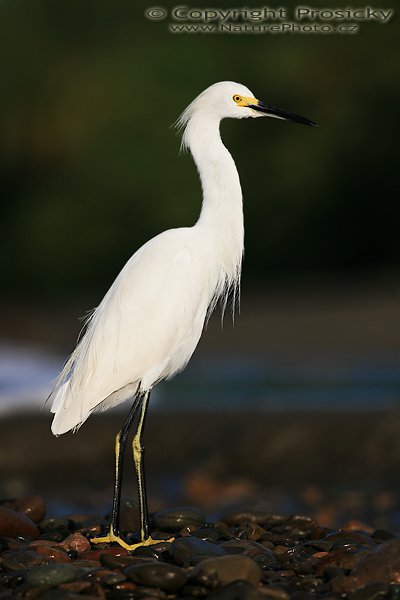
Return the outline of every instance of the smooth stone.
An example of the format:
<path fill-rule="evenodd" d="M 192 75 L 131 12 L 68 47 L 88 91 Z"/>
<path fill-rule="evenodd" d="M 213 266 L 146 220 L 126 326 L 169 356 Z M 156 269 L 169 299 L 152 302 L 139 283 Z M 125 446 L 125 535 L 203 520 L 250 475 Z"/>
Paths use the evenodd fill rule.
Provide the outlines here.
<path fill-rule="evenodd" d="M 168 532 L 177 532 L 186 527 L 192 527 L 190 526 L 200 527 L 204 526 L 206 522 L 206 518 L 203 512 L 195 507 L 180 507 L 182 508 L 167 509 L 157 512 L 153 517 L 153 524 L 155 529 Z"/>
<path fill-rule="evenodd" d="M 70 535 L 66 538 L 60 543 L 60 547 L 64 549 L 68 552 L 75 551 L 79 555 L 85 552 L 90 550 L 91 546 L 89 540 L 80 533 L 76 532 Z"/>
<path fill-rule="evenodd" d="M 140 546 L 133 551 L 132 556 L 149 558 L 155 560 L 159 560 L 162 558 L 163 552 L 158 549 L 154 546 L 150 546 Z"/>
<path fill-rule="evenodd" d="M 239 554 L 245 555 L 255 560 L 260 567 L 264 570 L 277 564 L 277 559 L 273 551 L 262 544 L 249 540 L 244 539 L 242 540 L 231 540 L 221 544 L 222 548 L 232 555 Z"/>
<path fill-rule="evenodd" d="M 273 585 L 269 585 L 263 589 L 264 592 L 267 599 L 271 598 L 274 600 L 289 600 L 289 593 L 281 587 Z"/>
<path fill-rule="evenodd" d="M 220 546 L 197 538 L 192 536 L 181 538 L 179 538 L 173 541 L 170 546 L 168 552 L 174 562 L 179 565 L 185 566 L 189 566 L 194 558 L 202 557 L 221 556 L 226 555 L 226 550 Z"/>
<path fill-rule="evenodd" d="M 354 569 L 360 561 L 371 553 L 370 551 L 358 551 L 342 549 L 338 549 L 330 552 L 327 555 L 320 559 L 315 571 L 318 576 L 323 575 L 327 568 L 336 567 L 348 570 Z"/>
<path fill-rule="evenodd" d="M 265 600 L 265 595 L 256 587 L 252 584 L 246 581 L 237 581 L 221 588 L 210 596 L 214 600 Z"/>
<path fill-rule="evenodd" d="M 220 536 L 219 532 L 213 527 L 201 527 L 199 528 L 193 532 L 193 536 L 208 542 L 215 543 L 219 540 Z"/>
<path fill-rule="evenodd" d="M 53 517 L 43 520 L 39 525 L 40 531 L 43 533 L 53 532 L 54 531 L 58 531 L 62 532 L 66 531 L 68 532 L 72 524 L 68 518 L 59 518 Z"/>
<path fill-rule="evenodd" d="M 351 600 L 377 600 L 378 598 L 387 597 L 387 591 L 388 593 L 387 585 L 383 583 L 372 583 L 354 592 L 351 596 Z"/>
<path fill-rule="evenodd" d="M 351 573 L 359 582 L 360 587 L 371 583 L 379 582 L 389 584 L 394 581 L 399 584 L 400 562 L 400 538 L 393 538 L 379 546 L 375 552 L 361 560 L 355 569 Z"/>
<path fill-rule="evenodd" d="M 116 584 L 121 583 L 127 580 L 127 576 L 119 570 L 100 569 L 93 573 L 92 577 L 98 582 L 102 585 L 111 586 Z"/>
<path fill-rule="evenodd" d="M 71 558 L 68 555 L 64 550 L 59 548 L 40 545 L 35 548 L 36 552 L 44 557 L 50 562 L 63 563 L 67 563 L 71 562 Z"/>
<path fill-rule="evenodd" d="M 134 565 L 125 569 L 124 572 L 131 581 L 146 586 L 158 588 L 168 592 L 176 592 L 185 585 L 187 577 L 185 571 L 179 567 L 170 564 L 155 562 L 156 561 L 142 564 Z"/>
<path fill-rule="evenodd" d="M 6 550 L 0 557 L 0 565 L 7 570 L 16 571 L 47 564 L 48 560 L 33 550 Z"/>
<path fill-rule="evenodd" d="M 233 511 L 224 516 L 221 520 L 231 526 L 237 526 L 252 523 L 256 523 L 264 527 L 271 527 L 283 524 L 288 520 L 288 516 L 276 515 L 267 511 L 249 510 L 247 511 Z"/>
<path fill-rule="evenodd" d="M 89 581 L 75 581 L 73 582 L 60 584 L 57 588 L 64 590 L 74 593 L 81 594 L 83 591 L 88 590 L 92 587 L 92 583 Z M 84 595 L 83 598 L 87 597 L 88 596 Z"/>
<path fill-rule="evenodd" d="M 44 566 L 35 567 L 26 573 L 25 580 L 30 586 L 56 586 L 62 583 L 68 583 L 78 579 L 84 575 L 84 570 L 72 564 L 63 563 L 55 564 L 51 564 Z"/>
<path fill-rule="evenodd" d="M 224 556 L 205 560 L 196 566 L 191 573 L 190 577 L 196 580 L 201 584 L 207 587 L 214 587 L 216 582 L 221 586 L 229 584 L 235 581 L 242 580 L 257 585 L 261 579 L 262 575 L 261 570 L 254 560 L 246 556 L 240 555 L 233 555 L 229 556 Z"/>
<path fill-rule="evenodd" d="M 0 506 L 0 535 L 11 537 L 24 536 L 32 539 L 36 539 L 39 537 L 40 533 L 39 529 L 31 519 L 22 513 L 10 509 L 4 506 Z"/>
<path fill-rule="evenodd" d="M 44 499 L 40 496 L 28 496 L 20 498 L 8 500 L 1 502 L 2 506 L 6 507 L 18 512 L 25 514 L 29 518 L 36 524 L 37 524 L 44 519 L 46 512 L 46 508 Z"/>
<path fill-rule="evenodd" d="M 153 560 L 145 557 L 141 557 L 126 555 L 116 556 L 108 552 L 103 551 L 99 558 L 101 565 L 109 569 L 120 569 L 122 570 L 128 567 L 147 562 L 150 560 L 153 562 Z"/>

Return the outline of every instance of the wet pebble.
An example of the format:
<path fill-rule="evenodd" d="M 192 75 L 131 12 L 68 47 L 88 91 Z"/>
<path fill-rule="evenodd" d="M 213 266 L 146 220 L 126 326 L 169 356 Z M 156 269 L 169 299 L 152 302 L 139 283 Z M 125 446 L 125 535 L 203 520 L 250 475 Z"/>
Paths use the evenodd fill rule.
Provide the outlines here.
<path fill-rule="evenodd" d="M 212 600 L 265 600 L 264 594 L 255 586 L 245 581 L 237 581 L 221 588 L 212 594 Z"/>
<path fill-rule="evenodd" d="M 75 532 L 67 537 L 60 543 L 60 547 L 66 550 L 67 552 L 74 551 L 79 555 L 91 549 L 91 545 L 88 539 L 84 537 L 81 533 Z"/>
<path fill-rule="evenodd" d="M 191 573 L 191 578 L 197 581 L 204 586 L 211 588 L 217 585 L 223 586 L 239 580 L 247 581 L 257 585 L 261 579 L 262 574 L 261 570 L 255 561 L 246 556 L 240 555 L 232 555 L 207 559 L 203 561 L 195 567 Z"/>
<path fill-rule="evenodd" d="M 170 564 L 155 562 L 149 562 L 147 563 L 134 565 L 126 568 L 124 572 L 130 580 L 141 585 L 159 588 L 168 592 L 176 592 L 184 586 L 187 577 L 184 569 Z"/>
<path fill-rule="evenodd" d="M 76 580 L 80 578 L 84 575 L 84 570 L 72 564 L 61 563 L 59 564 L 54 564 L 43 566 L 33 567 L 25 576 L 25 581 L 32 586 L 56 586 L 62 583 L 68 583 Z"/>
<path fill-rule="evenodd" d="M 21 498 L 3 501 L 1 504 L 3 506 L 13 510 L 25 514 L 29 518 L 36 524 L 40 523 L 43 519 L 46 513 L 46 508 L 44 499 L 40 496 L 27 496 Z"/>
<path fill-rule="evenodd" d="M 66 552 L 62 549 L 54 546 L 50 547 L 48 546 L 40 545 L 35 548 L 36 552 L 45 558 L 50 562 L 63 563 L 61 562 L 67 563 L 71 561 L 71 559 Z"/>
<path fill-rule="evenodd" d="M 279 525 L 287 521 L 288 517 L 271 513 L 264 511 L 250 510 L 248 511 L 234 511 L 229 513 L 223 517 L 222 521 L 231 526 L 234 525 L 242 525 L 246 523 L 256 523 L 264 527 L 271 527 Z"/>
<path fill-rule="evenodd" d="M 191 527 L 198 528 L 204 526 L 206 522 L 206 518 L 203 512 L 194 507 L 181 507 L 183 508 L 166 509 L 158 512 L 154 515 L 153 520 L 154 528 L 166 532 L 177 532 L 186 527 Z"/>
<path fill-rule="evenodd" d="M 51 517 L 53 518 L 48 518 L 39 523 L 40 532 L 45 533 L 53 532 L 55 531 L 68 532 L 72 524 L 70 520 L 66 518 L 61 518 Z"/>
<path fill-rule="evenodd" d="M 0 535 L 10 537 L 25 536 L 31 539 L 36 539 L 40 536 L 40 531 L 34 522 L 24 514 L 11 509 L 4 506 L 0 506 Z"/>
<path fill-rule="evenodd" d="M 198 561 L 213 556 L 223 556 L 226 554 L 226 550 L 220 546 L 191 536 L 183 538 L 179 538 L 172 542 L 168 551 L 170 556 L 175 563 L 186 567 Z"/>
<path fill-rule="evenodd" d="M 41 565 L 47 564 L 48 560 L 33 550 L 9 550 L 2 553 L 0 559 L 0 565 L 6 570 L 13 571 L 17 571 Z"/>

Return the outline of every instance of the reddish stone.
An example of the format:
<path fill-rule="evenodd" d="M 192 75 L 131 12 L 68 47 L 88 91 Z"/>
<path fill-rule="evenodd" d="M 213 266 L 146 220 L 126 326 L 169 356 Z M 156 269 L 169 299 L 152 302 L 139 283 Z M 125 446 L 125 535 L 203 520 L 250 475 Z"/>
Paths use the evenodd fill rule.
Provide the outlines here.
<path fill-rule="evenodd" d="M 91 545 L 88 539 L 84 537 L 81 533 L 76 532 L 70 535 L 60 543 L 60 547 L 64 549 L 68 552 L 69 551 L 74 551 L 81 555 L 86 552 L 90 551 Z"/>
<path fill-rule="evenodd" d="M 100 559 L 100 555 L 102 554 L 102 550 L 100 549 L 98 550 L 90 550 L 83 552 L 80 556 L 81 559 L 86 560 L 92 560 L 99 561 Z"/>
<path fill-rule="evenodd" d="M 60 584 L 57 588 L 61 589 L 74 593 L 79 594 L 85 590 L 87 590 L 91 587 L 91 583 L 88 581 L 77 581 L 68 583 Z M 84 595 L 83 598 L 85 597 Z"/>
<path fill-rule="evenodd" d="M 48 559 L 48 560 L 52 562 L 63 563 L 69 562 L 72 560 L 65 551 L 59 548 L 40 545 L 35 548 L 36 552 L 41 555 Z"/>
<path fill-rule="evenodd" d="M 25 536 L 36 540 L 40 534 L 38 527 L 33 522 L 33 521 L 22 513 L 9 509 L 4 506 L 0 506 L 0 535 L 15 537 L 19 535 Z"/>

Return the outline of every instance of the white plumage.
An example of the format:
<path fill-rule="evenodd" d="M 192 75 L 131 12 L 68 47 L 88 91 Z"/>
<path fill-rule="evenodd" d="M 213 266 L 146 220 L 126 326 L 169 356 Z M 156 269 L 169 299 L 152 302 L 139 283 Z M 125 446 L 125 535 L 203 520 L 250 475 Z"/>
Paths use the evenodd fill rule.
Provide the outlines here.
<path fill-rule="evenodd" d="M 200 217 L 193 227 L 168 230 L 149 241 L 134 254 L 124 267 L 100 304 L 88 321 L 86 331 L 61 373 L 52 392 L 53 433 L 58 435 L 80 426 L 94 410 L 102 410 L 134 396 L 137 391 L 146 392 L 162 379 L 171 377 L 185 367 L 198 344 L 207 315 L 219 299 L 224 303 L 230 290 L 237 295 L 239 284 L 244 235 L 241 186 L 234 161 L 222 142 L 219 131 L 220 120 L 226 117 L 239 118 L 265 115 L 311 123 L 302 118 L 260 103 L 246 87 L 232 82 L 221 82 L 211 86 L 196 98 L 177 121 L 183 129 L 182 147 L 189 149 L 197 166 L 203 191 L 203 203 Z"/>
<path fill-rule="evenodd" d="M 51 431 L 57 435 L 80 426 L 94 409 L 108 408 L 133 397 L 139 385 L 142 391 L 150 390 L 159 380 L 171 377 L 185 367 L 197 346 L 209 308 L 232 287 L 238 286 L 243 248 L 243 218 L 241 189 L 234 161 L 222 143 L 219 132 L 220 117 L 218 103 L 222 93 L 230 98 L 235 92 L 248 96 L 253 95 L 243 86 L 226 82 L 211 87 L 190 106 L 181 118 L 181 125 L 185 126 L 183 143 L 191 150 L 201 178 L 204 196 L 203 206 L 200 218 L 193 227 L 169 230 L 155 237 L 138 250 L 125 265 L 101 303 L 89 319 L 85 333 L 61 373 L 52 394 L 54 418 Z M 202 112 L 215 102 L 215 108 L 205 120 Z"/>

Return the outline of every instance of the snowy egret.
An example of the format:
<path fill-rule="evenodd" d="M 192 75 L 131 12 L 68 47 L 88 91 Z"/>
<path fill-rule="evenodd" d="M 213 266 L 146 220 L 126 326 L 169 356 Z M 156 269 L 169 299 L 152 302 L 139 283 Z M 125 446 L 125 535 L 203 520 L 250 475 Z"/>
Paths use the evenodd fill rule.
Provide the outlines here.
<path fill-rule="evenodd" d="M 115 485 L 110 533 L 106 537 L 96 538 L 95 542 L 116 542 L 129 549 L 154 543 L 149 534 L 148 515 L 142 455 L 142 436 L 151 390 L 161 380 L 170 378 L 185 367 L 198 344 L 206 319 L 219 300 L 225 308 L 229 293 L 236 299 L 239 288 L 244 237 L 242 194 L 238 173 L 233 158 L 221 140 L 219 128 L 221 119 L 268 116 L 313 126 L 314 122 L 298 115 L 286 112 L 257 100 L 249 89 L 240 84 L 224 81 L 210 86 L 189 105 L 177 121 L 178 126 L 183 129 L 182 148 L 190 150 L 199 172 L 203 193 L 203 202 L 200 217 L 194 226 L 165 231 L 149 241 L 130 258 L 99 305 L 87 321 L 86 330 L 59 376 L 51 395 L 54 418 L 51 431 L 56 435 L 79 428 L 93 411 L 106 409 L 134 397 L 133 407 L 116 439 Z M 119 515 L 123 460 L 129 432 L 137 414 L 138 420 L 132 446 L 138 487 L 141 537 L 139 544 L 129 545 L 120 536 Z"/>

